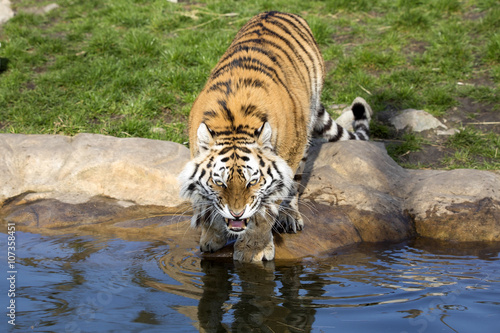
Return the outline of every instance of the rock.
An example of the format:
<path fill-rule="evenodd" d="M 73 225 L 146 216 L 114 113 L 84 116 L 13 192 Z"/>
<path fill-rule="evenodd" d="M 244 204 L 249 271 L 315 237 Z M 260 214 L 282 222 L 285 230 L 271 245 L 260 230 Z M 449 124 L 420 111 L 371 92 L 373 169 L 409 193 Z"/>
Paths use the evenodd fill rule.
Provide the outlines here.
<path fill-rule="evenodd" d="M 51 3 L 43 7 L 37 7 L 23 8 L 19 10 L 22 11 L 22 12 L 32 14 L 39 15 L 43 15 L 48 13 L 60 7 L 59 5 L 55 3 Z"/>
<path fill-rule="evenodd" d="M 2 24 L 6 22 L 11 19 L 14 15 L 14 13 L 12 9 L 11 8 L 11 4 L 9 0 L 0 0 L 0 24 Z"/>
<path fill-rule="evenodd" d="M 166 130 L 164 128 L 158 127 L 152 127 L 150 130 L 151 133 L 159 134 L 163 135 L 166 134 Z"/>
<path fill-rule="evenodd" d="M 460 132 L 459 130 L 455 128 L 450 128 L 452 129 L 444 130 L 437 130 L 436 134 L 442 136 L 450 136 Z"/>
<path fill-rule="evenodd" d="M 49 4 L 43 7 L 44 13 L 48 13 L 52 11 L 53 10 L 58 9 L 60 6 L 59 5 L 55 3 L 50 3 L 52 4 Z"/>
<path fill-rule="evenodd" d="M 457 241 L 500 241 L 500 178 L 494 172 L 460 169 L 449 171 L 411 171 L 413 184 L 407 193 L 404 208 L 412 217 L 419 235 L 432 238 Z"/>
<path fill-rule="evenodd" d="M 389 119 L 389 121 L 398 131 L 405 130 L 416 132 L 421 132 L 427 130 L 434 129 L 440 127 L 446 129 L 448 128 L 437 119 L 428 113 L 422 110 L 408 109 L 402 111 L 398 114 Z"/>
<path fill-rule="evenodd" d="M 344 109 L 348 108 L 350 106 L 346 104 L 332 104 L 334 105 L 330 105 L 329 108 L 331 110 L 334 112 L 338 113 L 342 113 Z"/>
<path fill-rule="evenodd" d="M 402 184 L 408 176 L 406 170 L 400 167 L 389 157 L 384 149 L 370 142 L 359 142 L 349 141 L 338 144 L 325 144 L 312 149 L 306 170 L 310 170 L 310 178 L 305 178 L 304 187 L 301 199 L 305 201 L 318 202 L 343 209 L 354 224 L 362 240 L 372 242 L 394 240 L 392 241 L 402 240 L 413 236 L 413 227 L 408 216 L 401 209 L 404 194 Z"/>
<path fill-rule="evenodd" d="M 407 224 L 408 218 L 418 235 L 445 240 L 472 241 L 500 241 L 500 176 L 494 172 L 464 169 L 448 171 L 424 170 L 406 170 L 397 165 L 386 153 L 386 151 L 370 142 L 356 142 L 350 141 L 337 144 L 325 144 L 311 151 L 315 161 L 310 171 L 311 176 L 302 195 L 303 200 L 334 204 L 335 208 L 345 206 L 352 207 L 349 213 L 364 241 L 381 241 L 384 232 L 389 233 L 392 240 L 401 239 L 411 234 Z M 370 226 L 366 221 L 370 219 L 376 219 Z M 363 233 L 369 230 L 367 234 L 373 238 L 369 240 Z M 359 214 L 360 218 L 355 218 L 354 214 Z"/>
<path fill-rule="evenodd" d="M 104 235 L 106 229 L 108 234 L 118 233 L 126 229 L 130 235 L 126 239 L 142 240 L 138 238 L 133 239 L 133 234 L 138 234 L 151 240 L 155 240 L 170 236 L 160 232 L 162 227 L 183 222 L 189 223 L 190 217 L 177 214 L 180 209 L 157 206 L 144 206 L 136 205 L 125 207 L 118 201 L 110 198 L 96 196 L 83 203 L 74 204 L 62 202 L 56 199 L 32 200 L 27 199 L 23 194 L 3 204 L 0 215 L 5 221 L 16 224 L 16 230 L 36 231 L 56 233 L 66 233 L 86 231 L 88 233 Z M 144 229 L 151 226 L 158 227 L 156 231 L 148 236 Z"/>
<path fill-rule="evenodd" d="M 96 195 L 106 196 L 143 205 L 177 206 L 182 203 L 178 195 L 177 175 L 190 157 L 188 149 L 176 143 L 135 138 L 126 139 L 100 135 L 82 134 L 72 137 L 53 135 L 29 135 L 1 134 L 0 139 L 0 150 L 3 156 L 0 160 L 0 204 L 7 199 L 28 192 L 33 192 L 31 200 L 54 199 L 71 203 L 81 203 Z"/>
<path fill-rule="evenodd" d="M 136 138 L 119 138 L 90 134 L 81 134 L 74 136 L 0 134 L 0 221 L 16 223 L 16 230 L 54 234 L 80 233 L 105 235 L 134 240 L 173 240 L 181 252 L 196 249 L 200 231 L 189 229 L 190 207 L 178 199 L 177 175 L 189 158 L 189 149 L 176 143 Z M 339 248 L 359 242 L 400 241 L 418 235 L 445 240 L 464 241 L 500 241 L 500 174 L 486 171 L 468 170 L 406 170 L 397 165 L 387 154 L 383 146 L 372 142 L 349 141 L 313 145 L 302 181 L 303 189 L 299 206 L 305 221 L 305 230 L 296 234 L 275 235 L 276 259 L 294 259 L 331 253 Z M 208 257 L 232 257 L 232 247 L 228 246 L 213 254 L 202 254 Z"/>

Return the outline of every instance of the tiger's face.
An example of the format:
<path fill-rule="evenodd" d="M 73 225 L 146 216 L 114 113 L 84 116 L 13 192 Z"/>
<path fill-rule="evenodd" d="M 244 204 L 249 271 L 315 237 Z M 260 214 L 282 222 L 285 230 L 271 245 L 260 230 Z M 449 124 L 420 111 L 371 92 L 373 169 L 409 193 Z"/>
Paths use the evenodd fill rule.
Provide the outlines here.
<path fill-rule="evenodd" d="M 203 141 L 205 133 L 201 133 L 200 154 L 188 163 L 179 177 L 181 184 L 181 196 L 190 199 L 193 203 L 195 210 L 202 211 L 201 216 L 206 216 L 205 222 L 212 223 L 223 220 L 217 217 L 222 217 L 229 234 L 240 234 L 257 222 L 255 218 L 258 214 L 267 214 L 278 215 L 278 203 L 286 197 L 293 186 L 293 172 L 286 162 L 275 154 L 270 144 L 270 133 L 260 133 L 259 138 L 262 139 L 249 144 L 247 140 L 244 145 L 221 143 L 213 140 L 209 142 Z M 270 126 L 262 130 L 270 131 Z"/>

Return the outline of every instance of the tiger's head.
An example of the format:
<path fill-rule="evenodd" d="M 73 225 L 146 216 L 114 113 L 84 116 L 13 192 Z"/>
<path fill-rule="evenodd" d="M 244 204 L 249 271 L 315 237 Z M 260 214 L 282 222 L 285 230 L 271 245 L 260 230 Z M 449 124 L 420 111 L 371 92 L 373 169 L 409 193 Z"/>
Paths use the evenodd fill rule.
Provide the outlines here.
<path fill-rule="evenodd" d="M 181 196 L 192 201 L 194 208 L 205 219 L 205 223 L 213 223 L 219 216 L 223 217 L 229 234 L 235 235 L 243 232 L 254 223 L 256 214 L 270 214 L 277 217 L 279 203 L 290 193 L 293 187 L 293 172 L 286 162 L 276 154 L 271 142 L 272 132 L 270 124 L 266 122 L 251 134 L 246 136 L 236 135 L 221 135 L 211 130 L 202 122 L 197 131 L 197 141 L 198 153 L 185 167 L 178 178 L 181 184 Z M 196 227 L 201 219 L 194 218 L 192 224 Z"/>

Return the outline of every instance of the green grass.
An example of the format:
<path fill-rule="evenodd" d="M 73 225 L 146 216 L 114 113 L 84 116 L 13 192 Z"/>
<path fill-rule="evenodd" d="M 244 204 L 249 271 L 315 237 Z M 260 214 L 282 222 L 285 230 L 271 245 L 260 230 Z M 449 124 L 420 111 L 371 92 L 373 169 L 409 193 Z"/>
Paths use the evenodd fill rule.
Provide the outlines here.
<path fill-rule="evenodd" d="M 436 116 L 445 116 L 464 97 L 493 106 L 492 112 L 500 112 L 500 9 L 497 0 L 355 0 L 308 1 L 288 0 L 256 0 L 252 1 L 204 0 L 174 4 L 164 0 L 58 1 L 60 7 L 46 15 L 23 14 L 21 8 L 46 5 L 53 1 L 17 0 L 12 5 L 20 12 L 0 29 L 0 133 L 40 133 L 73 135 L 81 132 L 100 133 L 121 137 L 132 136 L 183 142 L 187 140 L 186 132 L 189 109 L 205 82 L 212 68 L 230 43 L 239 28 L 256 13 L 266 10 L 278 10 L 299 13 L 308 20 L 330 69 L 327 75 L 323 97 L 325 104 L 350 103 L 357 96 L 365 97 L 376 112 L 391 108 L 396 109 L 413 108 L 425 110 Z M 498 167 L 497 156 L 480 159 L 474 167 L 487 168 Z M 467 151 L 470 156 L 478 156 L 469 147 L 462 143 L 452 149 Z M 382 138 L 391 134 L 381 126 L 373 132 Z M 458 86 L 457 82 L 473 82 L 487 77 L 486 83 Z M 491 146 L 498 138 L 486 135 L 480 137 Z M 449 168 L 461 164 L 450 161 Z M 165 131 L 151 131 L 160 127 Z"/>
<path fill-rule="evenodd" d="M 477 168 L 500 169 L 500 136 L 493 133 L 482 133 L 472 128 L 468 127 L 462 130 L 448 139 L 446 143 L 447 146 L 456 149 L 456 150 L 453 156 L 448 157 L 446 162 L 449 164 L 449 168 Z"/>
<path fill-rule="evenodd" d="M 420 151 L 422 149 L 422 145 L 424 141 L 423 139 L 413 133 L 408 133 L 403 135 L 402 143 L 398 144 L 388 144 L 387 147 L 388 154 L 394 159 L 396 160 L 401 157 L 410 152 Z"/>

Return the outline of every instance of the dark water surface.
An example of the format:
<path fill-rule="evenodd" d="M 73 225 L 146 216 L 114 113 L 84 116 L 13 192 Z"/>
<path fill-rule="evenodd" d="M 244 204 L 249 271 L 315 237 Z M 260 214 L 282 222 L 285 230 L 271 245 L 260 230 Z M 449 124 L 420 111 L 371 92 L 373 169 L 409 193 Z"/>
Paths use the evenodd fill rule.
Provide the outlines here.
<path fill-rule="evenodd" d="M 6 322 L 8 281 L 3 277 L 0 284 L 3 310 L 0 331 L 46 332 L 191 332 L 201 330 L 212 332 L 442 332 L 500 332 L 500 245 L 441 243 L 417 240 L 395 245 L 363 245 L 335 253 L 326 258 L 306 260 L 300 263 L 275 262 L 264 265 L 248 265 L 202 260 L 191 253 L 164 242 L 133 242 L 77 236 L 53 237 L 17 232 L 16 321 L 14 328 Z M 1 241 L 1 269 L 7 277 L 6 241 Z"/>

